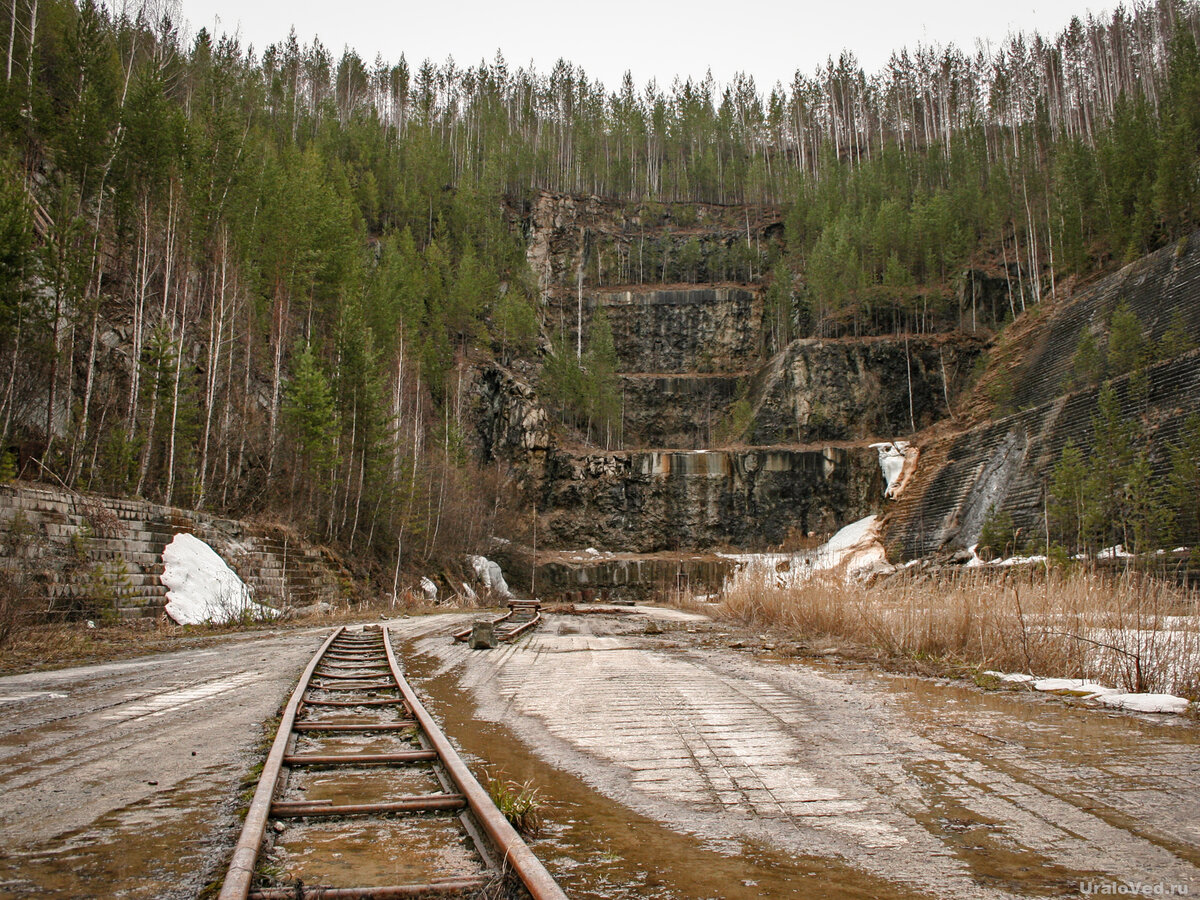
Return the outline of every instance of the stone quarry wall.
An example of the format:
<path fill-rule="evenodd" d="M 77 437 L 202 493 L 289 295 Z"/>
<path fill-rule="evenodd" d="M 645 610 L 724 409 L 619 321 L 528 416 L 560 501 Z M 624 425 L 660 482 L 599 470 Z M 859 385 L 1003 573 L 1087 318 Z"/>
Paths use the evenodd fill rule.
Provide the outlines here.
<path fill-rule="evenodd" d="M 1071 360 L 1083 329 L 1092 328 L 1099 336 L 1117 304 L 1125 299 L 1152 341 L 1161 338 L 1174 320 L 1182 321 L 1191 337 L 1200 336 L 1200 233 L 1135 263 L 1032 321 L 1000 353 L 1011 362 L 1012 404 L 1025 409 L 1003 418 L 987 421 L 963 432 L 922 443 L 918 470 L 886 522 L 885 538 L 891 558 L 906 559 L 968 547 L 976 542 L 990 506 L 1009 512 L 1020 533 L 1044 539 L 1045 493 L 1050 474 L 1068 440 L 1085 449 L 1093 443 L 1092 420 L 1097 411 L 1098 385 L 1072 389 L 1077 379 Z M 1200 351 L 1193 350 L 1145 369 L 1146 392 L 1132 391 L 1130 375 L 1112 381 L 1126 419 L 1138 422 L 1148 437 L 1150 458 L 1158 477 L 1164 477 L 1169 462 L 1165 445 L 1177 441 L 1186 416 L 1200 411 Z"/>
<path fill-rule="evenodd" d="M 810 339 L 794 341 L 756 373 L 748 391 L 755 416 L 747 439 L 754 444 L 798 443 L 891 438 L 907 435 L 950 416 L 950 408 L 971 379 L 973 369 L 986 344 L 981 339 L 965 336 L 835 340 Z"/>
<path fill-rule="evenodd" d="M 0 529 L 6 537 L 0 548 L 0 566 L 22 575 L 27 601 L 48 613 L 66 616 L 119 617 L 158 616 L 166 605 L 166 588 L 161 584 L 162 551 L 178 532 L 190 532 L 210 544 L 251 588 L 255 599 L 277 608 L 300 607 L 341 597 L 350 573 L 334 558 L 283 527 L 248 523 L 145 502 L 80 494 L 42 486 L 11 484 L 0 487 Z"/>
<path fill-rule="evenodd" d="M 733 436 L 730 430 L 734 406 L 746 391 L 750 379 L 744 375 L 685 373 L 681 374 L 629 374 L 621 376 L 622 400 L 622 423 L 621 434 L 626 445 L 664 449 L 700 449 L 717 445 Z"/>
<path fill-rule="evenodd" d="M 586 287 L 636 283 L 645 284 L 679 281 L 710 283 L 732 280 L 746 281 L 761 273 L 749 257 L 763 252 L 770 242 L 779 240 L 783 229 L 781 212 L 777 207 L 684 203 L 631 203 L 592 196 L 557 195 L 542 191 L 523 208 L 511 211 L 527 238 L 527 258 L 537 278 L 546 305 L 562 302 L 564 310 L 573 308 L 578 273 L 582 270 Z M 699 249 L 694 265 L 685 275 L 680 267 L 685 245 L 694 240 Z M 740 261 L 731 262 L 744 247 L 748 251 Z"/>
<path fill-rule="evenodd" d="M 585 335 L 595 308 L 603 308 L 612 330 L 619 371 L 635 373 L 741 373 L 757 362 L 762 332 L 762 301 L 757 290 L 746 287 L 709 286 L 705 287 L 644 288 L 614 292 L 593 292 L 585 296 Z"/>
<path fill-rule="evenodd" d="M 883 488 L 876 451 L 865 448 L 830 448 L 821 450 L 753 449 L 700 452 L 663 452 L 637 451 L 576 455 L 553 451 L 547 454 L 539 508 L 547 511 L 543 519 L 544 546 L 639 552 L 722 547 L 764 549 L 810 533 L 825 534 L 876 509 L 881 501 Z"/>

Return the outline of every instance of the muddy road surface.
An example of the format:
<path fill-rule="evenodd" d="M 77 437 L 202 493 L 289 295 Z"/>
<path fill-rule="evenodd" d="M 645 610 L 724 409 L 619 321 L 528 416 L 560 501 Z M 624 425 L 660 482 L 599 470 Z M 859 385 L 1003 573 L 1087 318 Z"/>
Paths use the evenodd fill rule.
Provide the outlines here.
<path fill-rule="evenodd" d="M 473 652 L 449 637 L 464 615 L 418 617 L 394 623 L 396 648 L 414 686 L 477 771 L 538 786 L 546 823 L 531 845 L 573 898 L 937 897 L 1048 897 L 1116 894 L 1121 885 L 1159 896 L 1200 895 L 1200 729 L 1185 720 L 1077 708 L 1040 696 L 1000 693 L 733 648 L 737 636 L 706 620 L 673 611 L 640 610 L 626 614 L 550 615 L 546 624 L 513 646 Z M 193 897 L 218 874 L 239 827 L 235 812 L 252 768 L 264 755 L 263 732 L 328 629 L 236 637 L 219 646 L 108 665 L 0 679 L 0 897 Z"/>
<path fill-rule="evenodd" d="M 0 897 L 193 897 L 200 891 L 232 827 L 239 785 L 254 765 L 266 722 L 273 717 L 328 629 L 241 636 L 216 646 L 114 663 L 0 678 Z"/>

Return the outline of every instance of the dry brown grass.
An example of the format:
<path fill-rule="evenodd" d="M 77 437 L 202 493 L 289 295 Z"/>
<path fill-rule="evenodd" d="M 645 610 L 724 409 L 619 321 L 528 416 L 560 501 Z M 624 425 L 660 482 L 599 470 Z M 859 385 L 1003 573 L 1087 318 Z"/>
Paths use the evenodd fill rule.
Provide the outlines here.
<path fill-rule="evenodd" d="M 849 583 L 834 575 L 817 575 L 802 583 L 779 587 L 768 574 L 738 578 L 716 605 L 704 604 L 705 611 L 749 626 L 778 628 L 813 641 L 826 639 L 879 649 L 890 656 L 934 661 L 950 667 L 1030 673 L 1042 677 L 1090 678 L 1132 691 L 1168 692 L 1200 698 L 1200 601 L 1195 594 L 1133 574 L 1114 578 L 1090 572 L 1060 573 L 1039 571 L 970 572 L 910 576 L 900 575 L 868 585 Z"/>

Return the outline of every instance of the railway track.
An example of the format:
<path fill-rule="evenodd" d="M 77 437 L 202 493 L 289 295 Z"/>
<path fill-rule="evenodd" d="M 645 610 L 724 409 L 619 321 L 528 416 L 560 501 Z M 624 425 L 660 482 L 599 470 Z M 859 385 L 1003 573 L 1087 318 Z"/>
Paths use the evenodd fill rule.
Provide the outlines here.
<path fill-rule="evenodd" d="M 531 898 L 535 900 L 566 900 L 564 894 L 461 760 L 400 673 L 386 627 L 372 626 L 356 630 L 336 629 L 311 660 L 284 711 L 220 894 L 220 900 L 333 900 L 423 897 Z M 264 849 L 268 858 L 256 882 L 256 868 Z"/>
<path fill-rule="evenodd" d="M 515 600 L 508 603 L 508 612 L 493 620 L 496 638 L 501 641 L 511 641 L 540 624 L 541 620 L 540 605 L 538 601 L 525 601 Z M 467 641 L 473 629 L 469 627 L 455 633 L 454 638 L 458 641 Z"/>

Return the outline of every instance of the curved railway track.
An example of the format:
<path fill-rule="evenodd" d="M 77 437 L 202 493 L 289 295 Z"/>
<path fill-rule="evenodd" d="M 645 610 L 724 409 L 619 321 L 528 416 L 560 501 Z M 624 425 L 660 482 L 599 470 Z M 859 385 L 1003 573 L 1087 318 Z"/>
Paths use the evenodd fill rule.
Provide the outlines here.
<path fill-rule="evenodd" d="M 292 900 L 430 897 L 529 897 L 533 900 L 565 900 L 565 895 L 464 764 L 401 675 L 385 626 L 335 630 L 310 661 L 285 709 L 219 896 L 223 900 Z M 260 853 L 268 842 L 275 886 L 253 886 Z"/>
<path fill-rule="evenodd" d="M 492 621 L 497 640 L 506 642 L 514 640 L 521 635 L 537 626 L 542 620 L 539 602 L 514 600 L 508 603 L 508 612 L 500 616 Z M 467 642 L 473 629 L 469 627 L 454 633 L 455 641 Z"/>

